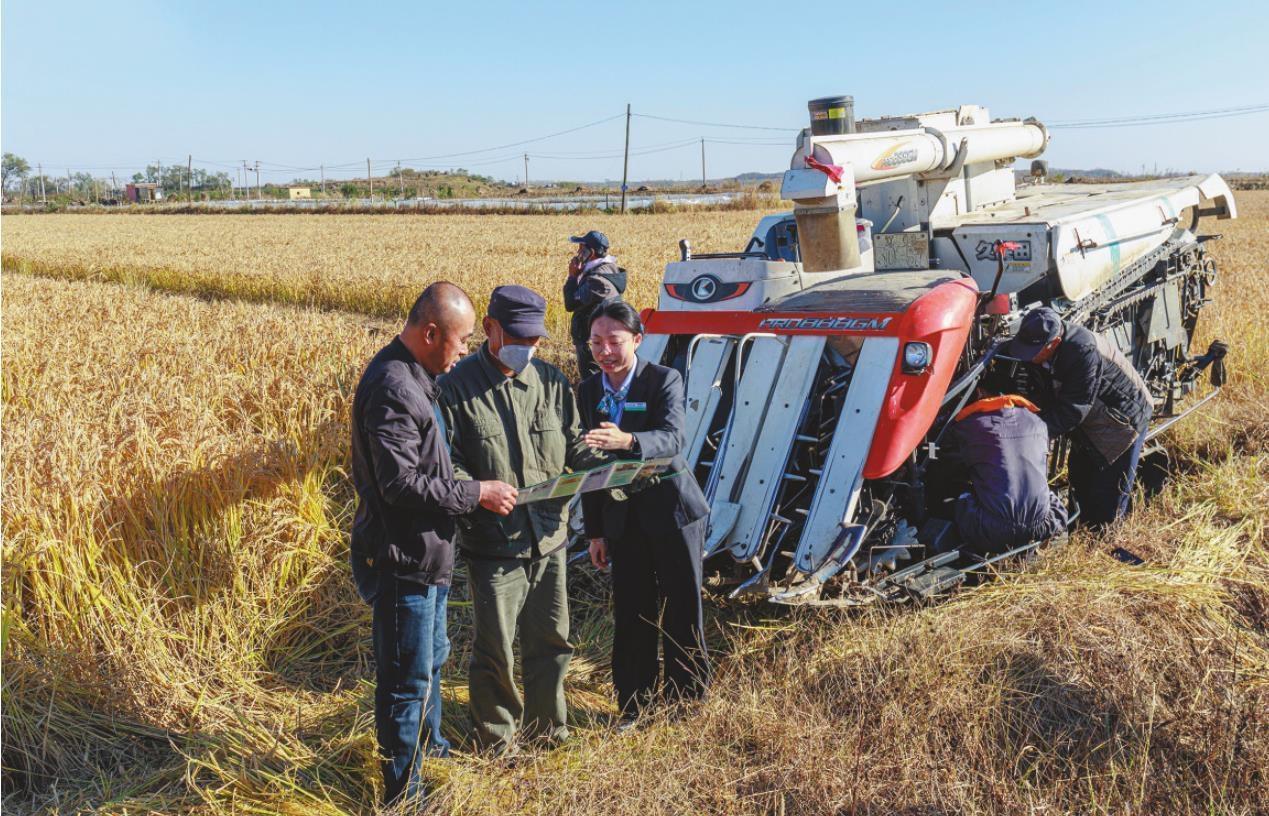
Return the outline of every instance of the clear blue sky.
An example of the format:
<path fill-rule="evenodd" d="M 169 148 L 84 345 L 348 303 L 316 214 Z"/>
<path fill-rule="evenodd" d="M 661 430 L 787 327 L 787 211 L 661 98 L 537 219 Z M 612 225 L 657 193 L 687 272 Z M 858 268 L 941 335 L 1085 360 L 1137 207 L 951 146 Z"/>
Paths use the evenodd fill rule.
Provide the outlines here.
<path fill-rule="evenodd" d="M 675 144 L 706 137 L 709 176 L 784 169 L 809 98 L 836 93 L 854 94 L 858 117 L 921 111 L 965 103 L 986 104 L 995 116 L 1034 116 L 1046 122 L 1204 110 L 1269 103 L 1269 4 L 1246 2 L 877 3 L 793 4 L 737 2 L 526 3 L 495 0 L 444 3 L 239 2 L 4 0 L 0 137 L 3 147 L 56 174 L 79 169 L 126 174 L 157 158 L 208 167 L 247 159 L 267 162 L 266 181 L 317 175 L 281 168 L 352 164 L 328 176 L 364 174 L 366 156 L 376 159 L 376 173 L 393 161 L 474 150 L 526 139 L 621 114 L 629 101 L 635 112 L 683 119 L 789 128 L 789 132 L 741 130 L 633 119 L 631 178 L 695 178 L 700 174 L 700 146 Z M 1053 167 L 1269 170 L 1269 112 L 1250 116 L 1143 127 L 1055 131 L 1047 157 Z M 619 179 L 624 120 L 616 119 L 583 131 L 521 147 L 411 164 L 465 167 L 509 180 L 523 175 L 522 151 L 530 151 L 530 178 Z"/>

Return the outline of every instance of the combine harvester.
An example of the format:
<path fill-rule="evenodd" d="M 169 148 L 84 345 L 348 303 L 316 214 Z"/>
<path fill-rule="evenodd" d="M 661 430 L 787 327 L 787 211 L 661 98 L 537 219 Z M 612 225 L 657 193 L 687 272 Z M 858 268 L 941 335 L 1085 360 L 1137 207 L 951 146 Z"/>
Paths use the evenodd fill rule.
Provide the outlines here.
<path fill-rule="evenodd" d="M 760 595 L 778 603 L 852 605 L 882 599 L 926 598 L 956 586 L 969 573 L 1040 543 L 985 559 L 939 546 L 950 526 L 930 513 L 930 481 L 944 431 L 986 373 L 1002 363 L 1024 381 L 1023 367 L 997 353 L 1027 308 L 1042 304 L 1113 339 L 1144 376 L 1156 398 L 1155 434 L 1215 395 L 1224 379 L 1224 346 L 1216 342 L 1199 358 L 1188 354 L 1196 323 L 1216 273 L 1197 228 L 1200 217 L 1236 218 L 1231 191 L 1217 174 L 1125 184 L 1032 184 L 1016 190 L 1013 162 L 1042 154 L 1049 134 L 1037 120 L 990 120 L 986 108 L 975 106 L 855 122 L 849 96 L 811 101 L 811 127 L 801 133 L 780 193 L 794 202 L 794 212 L 763 218 L 742 252 L 693 256 L 688 240 L 680 242 L 681 260 L 667 265 L 658 308 L 647 313 L 641 358 L 678 366 L 687 380 L 687 456 L 712 506 L 706 564 L 735 596 Z M 1185 410 L 1180 405 L 1210 366 L 1213 389 Z M 1066 440 L 1057 440 L 1052 467 L 1060 469 Z M 1032 174 L 1043 177 L 1043 163 L 1033 161 Z"/>

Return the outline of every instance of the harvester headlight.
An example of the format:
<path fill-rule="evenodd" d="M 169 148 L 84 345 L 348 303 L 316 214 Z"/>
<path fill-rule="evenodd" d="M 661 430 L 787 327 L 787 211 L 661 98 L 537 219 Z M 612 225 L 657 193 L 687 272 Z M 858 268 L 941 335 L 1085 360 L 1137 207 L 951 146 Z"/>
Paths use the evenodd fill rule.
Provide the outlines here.
<path fill-rule="evenodd" d="M 904 346 L 902 367 L 905 374 L 919 374 L 928 369 L 932 361 L 932 350 L 930 344 L 923 342 L 909 342 Z"/>

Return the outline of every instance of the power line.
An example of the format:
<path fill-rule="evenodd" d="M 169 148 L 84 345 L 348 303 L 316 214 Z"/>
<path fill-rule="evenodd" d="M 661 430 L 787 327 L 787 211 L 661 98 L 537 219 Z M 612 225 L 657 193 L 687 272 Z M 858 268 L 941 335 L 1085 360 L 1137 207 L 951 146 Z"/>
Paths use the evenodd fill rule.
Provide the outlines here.
<path fill-rule="evenodd" d="M 1129 127 L 1226 118 L 1269 112 L 1269 103 L 1241 107 L 1179 113 L 1159 114 L 1100 119 L 1060 121 L 1047 123 L 1046 127 L 1053 129 L 1069 129 Z"/>
<path fill-rule="evenodd" d="M 704 141 L 708 144 L 713 144 L 732 145 L 754 147 L 779 147 L 791 149 L 794 145 L 788 140 L 754 141 L 743 141 L 714 139 L 706 138 Z"/>
<path fill-rule="evenodd" d="M 582 125 L 559 131 L 546 135 L 492 147 L 462 152 L 425 157 L 402 159 L 402 161 L 427 161 L 436 159 L 460 157 L 510 148 L 542 141 L 582 130 L 622 118 L 626 115 L 622 113 Z"/>
<path fill-rule="evenodd" d="M 627 115 L 623 112 L 579 125 L 543 135 L 490 147 L 414 158 L 370 160 L 371 169 L 388 169 L 405 162 L 417 169 L 449 169 L 457 165 L 451 160 L 485 156 L 462 164 L 474 167 L 505 164 L 523 160 L 525 153 L 521 152 L 495 157 L 486 155 L 541 142 L 617 120 Z M 1045 125 L 1052 129 L 1092 129 L 1121 128 L 1203 121 L 1269 113 L 1269 102 L 1249 105 L 1183 112 L 1051 121 Z M 791 141 L 776 137 L 729 135 L 721 138 L 697 137 L 648 145 L 630 150 L 631 155 L 644 156 L 677 150 L 703 143 L 749 147 L 791 147 Z M 366 164 L 365 159 L 344 163 L 327 163 L 310 167 L 260 160 L 258 172 L 275 176 L 356 169 Z M 801 128 L 777 127 L 749 124 L 710 122 L 631 112 L 630 116 L 656 121 L 695 126 L 795 133 Z M 626 154 L 610 149 L 537 153 L 528 153 L 529 157 L 553 161 L 612 160 Z M 53 166 L 70 166 L 82 172 L 103 171 L 145 171 L 157 165 L 148 160 L 134 164 L 53 163 Z M 183 156 L 178 158 L 164 157 L 159 160 L 162 164 L 190 164 L 193 160 L 202 165 L 236 171 L 241 163 L 237 160 L 220 160 Z"/>
<path fill-rule="evenodd" d="M 788 132 L 797 132 L 803 128 L 797 127 L 776 127 L 742 124 L 716 123 L 682 119 L 642 113 L 634 113 L 633 116 L 660 121 L 699 126 L 762 130 Z"/>
<path fill-rule="evenodd" d="M 699 139 L 692 138 L 658 145 L 652 145 L 641 148 L 634 148 L 630 149 L 630 155 L 647 155 L 679 149 L 685 146 L 698 144 Z M 531 157 L 546 159 L 569 160 L 609 159 L 622 157 L 624 152 L 609 152 L 599 155 L 591 154 L 587 155 L 581 154 L 530 154 Z"/>
<path fill-rule="evenodd" d="M 593 157 L 602 155 L 606 156 L 613 153 L 613 149 L 605 149 L 603 150 L 577 151 L 558 151 L 547 154 L 530 154 L 537 156 L 555 158 L 576 158 Z M 646 150 L 680 145 L 687 140 L 677 139 L 671 141 L 639 146 L 638 148 L 632 147 L 632 150 Z M 616 155 L 621 155 L 619 151 Z"/>
<path fill-rule="evenodd" d="M 478 155 L 539 142 L 580 131 L 624 117 L 624 112 L 573 127 L 540 136 L 505 144 L 472 150 L 428 156 L 376 160 L 374 163 L 384 166 L 394 166 L 398 163 L 409 163 L 413 164 Z M 289 165 L 282 163 L 261 160 L 261 165 L 287 171 L 302 172 L 312 172 L 321 170 L 321 165 L 309 167 Z M 326 169 L 344 169 L 359 168 L 363 163 L 362 159 L 345 163 L 328 163 L 324 165 Z M 205 163 L 215 163 L 210 160 L 199 160 Z M 522 158 L 517 154 L 516 159 Z"/>
<path fill-rule="evenodd" d="M 699 144 L 699 139 L 692 139 L 667 147 L 641 151 L 631 150 L 629 156 L 644 156 L 678 150 Z M 570 161 L 605 160 L 612 160 L 621 158 L 626 154 L 618 152 L 607 155 L 598 156 L 566 157 L 540 156 L 536 154 L 530 154 L 531 157 L 549 160 Z"/>

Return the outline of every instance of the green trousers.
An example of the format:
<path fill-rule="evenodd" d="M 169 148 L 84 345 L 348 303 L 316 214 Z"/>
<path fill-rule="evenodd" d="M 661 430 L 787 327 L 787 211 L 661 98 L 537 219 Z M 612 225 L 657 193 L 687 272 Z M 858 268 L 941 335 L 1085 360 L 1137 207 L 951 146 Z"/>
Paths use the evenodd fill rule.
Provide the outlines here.
<path fill-rule="evenodd" d="M 526 737 L 562 741 L 568 737 L 563 683 L 574 648 L 568 639 L 569 627 L 565 548 L 538 559 L 467 559 L 474 618 L 473 648 L 469 671 L 469 705 L 477 742 L 482 749 L 502 751 L 514 744 L 517 728 L 522 726 Z M 513 642 L 519 629 L 524 696 L 523 700 L 513 678 Z"/>

